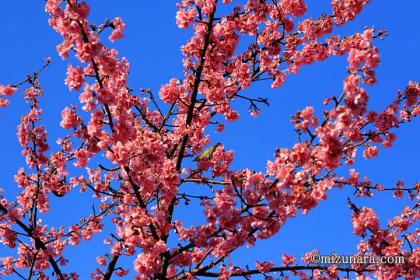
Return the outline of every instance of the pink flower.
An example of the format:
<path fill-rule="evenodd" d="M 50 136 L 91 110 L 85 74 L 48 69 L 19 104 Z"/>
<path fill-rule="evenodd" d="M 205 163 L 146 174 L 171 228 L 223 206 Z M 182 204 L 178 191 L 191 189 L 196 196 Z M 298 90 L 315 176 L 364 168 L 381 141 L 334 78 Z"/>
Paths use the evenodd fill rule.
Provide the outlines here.
<path fill-rule="evenodd" d="M 280 3 L 281 6 L 285 13 L 285 14 L 289 14 L 294 16 L 295 17 L 299 17 L 305 14 L 307 7 L 303 0 L 282 0 Z"/>
<path fill-rule="evenodd" d="M 279 88 L 284 82 L 286 78 L 284 71 L 278 71 L 274 76 L 274 80 L 271 86 L 274 89 Z"/>
<path fill-rule="evenodd" d="M 313 259 L 312 256 L 316 254 L 319 254 L 319 251 L 315 249 L 316 250 L 313 250 L 309 252 L 305 253 L 305 255 L 301 258 L 303 262 L 308 263 L 306 264 L 311 264 L 313 263 Z"/>
<path fill-rule="evenodd" d="M 409 84 L 404 91 L 404 96 L 407 98 L 406 105 L 408 107 L 412 106 L 417 107 L 416 104 L 420 95 L 420 83 L 418 82 L 414 82 L 410 81 Z"/>
<path fill-rule="evenodd" d="M 262 273 L 266 273 L 270 272 L 270 269 L 274 266 L 274 262 L 256 262 L 256 267 L 258 271 Z"/>
<path fill-rule="evenodd" d="M 420 114 L 420 107 L 419 106 L 415 106 L 415 107 L 412 112 L 412 115 L 415 116 L 419 116 Z"/>
<path fill-rule="evenodd" d="M 115 271 L 115 274 L 120 277 L 124 277 L 124 276 L 128 275 L 129 271 L 130 270 L 122 269 L 117 269 L 119 270 Z"/>
<path fill-rule="evenodd" d="M 0 98 L 0 108 L 5 107 L 9 104 L 9 101 L 3 98 Z"/>
<path fill-rule="evenodd" d="M 234 121 L 238 119 L 239 117 L 239 113 L 233 110 L 228 110 L 225 114 L 225 116 L 226 120 L 230 121 Z"/>
<path fill-rule="evenodd" d="M 339 131 L 333 130 L 331 128 L 321 127 L 317 127 L 316 131 L 320 139 L 321 145 L 316 148 L 317 155 L 327 169 L 331 170 L 335 168 L 339 165 L 343 150 L 343 145 L 339 137 Z"/>
<path fill-rule="evenodd" d="M 233 77 L 237 79 L 238 83 L 240 84 L 242 89 L 244 89 L 248 87 L 250 85 L 251 81 L 251 77 L 249 69 L 249 65 L 246 63 L 242 63 L 241 61 L 237 60 L 235 63 L 235 69 L 233 75 Z"/>
<path fill-rule="evenodd" d="M 38 88 L 32 87 L 30 87 L 24 91 L 24 97 L 27 102 L 32 100 L 33 101 L 34 101 L 38 98 L 36 97 L 42 96 L 43 92 L 43 90 Z"/>
<path fill-rule="evenodd" d="M 311 18 L 306 19 L 299 23 L 298 31 L 303 32 L 304 35 L 304 39 L 308 41 L 324 36 L 324 35 L 332 32 L 333 27 L 333 23 L 331 18 L 327 16 L 324 16 L 319 19 L 314 21 L 315 20 L 309 19 Z"/>
<path fill-rule="evenodd" d="M 332 0 L 332 4 L 334 13 L 334 19 L 338 25 L 341 25 L 349 21 L 353 20 L 358 13 L 360 13 L 363 8 L 366 4 L 370 2 L 370 0 Z"/>
<path fill-rule="evenodd" d="M 295 261 L 295 257 L 293 256 L 287 255 L 289 254 L 284 254 L 282 257 L 282 264 L 283 266 L 287 266 L 291 265 Z"/>
<path fill-rule="evenodd" d="M 60 7 L 61 0 L 47 0 L 45 4 L 45 11 L 51 14 L 52 15 L 56 15 L 56 16 L 61 14 L 62 12 L 61 8 Z"/>
<path fill-rule="evenodd" d="M 73 110 L 67 107 L 61 112 L 62 121 L 60 122 L 60 126 L 67 129 L 70 128 L 76 128 L 80 122 L 80 116 L 79 118 Z"/>
<path fill-rule="evenodd" d="M 159 267 L 159 260 L 160 254 L 167 250 L 166 244 L 161 240 L 160 240 L 140 254 L 138 256 L 134 262 L 134 269 L 139 273 L 144 275 L 146 277 L 143 279 L 151 279 L 147 276 L 149 276 L 158 271 Z"/>
<path fill-rule="evenodd" d="M 178 9 L 176 16 L 176 24 L 177 24 L 179 28 L 188 28 L 191 23 L 194 22 L 195 17 L 197 16 L 197 12 L 193 7 L 189 7 L 186 9 L 183 8 L 181 4 L 177 4 L 179 11 Z"/>
<path fill-rule="evenodd" d="M 84 73 L 83 68 L 79 67 L 74 67 L 71 65 L 69 65 L 67 71 L 67 76 L 65 82 L 66 86 L 67 84 L 70 90 L 80 90 L 80 89 L 85 81 L 84 78 Z"/>
<path fill-rule="evenodd" d="M 223 132 L 225 126 L 223 125 L 225 124 L 219 123 L 218 122 L 216 131 L 219 132 Z"/>
<path fill-rule="evenodd" d="M 367 145 L 363 152 L 363 157 L 366 157 L 364 158 L 369 159 L 377 156 L 378 152 L 378 147 L 374 146 L 372 146 L 368 145 L 368 147 Z"/>
<path fill-rule="evenodd" d="M 184 91 L 184 90 L 183 86 L 179 86 L 177 80 L 175 79 L 171 79 L 169 83 L 165 85 L 161 86 L 161 88 L 159 94 L 160 97 L 164 102 L 169 104 L 175 102 L 175 100 L 179 97 L 180 93 Z"/>
<path fill-rule="evenodd" d="M 294 120 L 296 123 L 295 127 L 298 129 L 306 130 L 310 128 L 311 127 L 316 127 L 318 123 L 318 119 L 314 114 L 314 108 L 311 106 L 307 107 L 296 114 L 296 118 Z"/>
<path fill-rule="evenodd" d="M 11 229 L 10 225 L 2 225 L 2 227 L 0 227 L 0 238 L 1 243 L 9 247 L 10 248 L 15 248 L 16 246 L 17 235 L 15 231 Z"/>
<path fill-rule="evenodd" d="M 9 275 L 13 273 L 14 271 L 13 262 L 13 258 L 11 257 L 2 257 L 1 260 L 3 268 L 2 273 L 6 274 L 4 275 Z"/>
<path fill-rule="evenodd" d="M 354 169 L 350 169 L 349 171 L 350 175 L 347 181 L 347 182 L 353 186 L 357 186 L 359 182 L 359 173 Z"/>
<path fill-rule="evenodd" d="M 353 231 L 356 235 L 364 237 L 366 229 L 367 230 L 371 230 L 373 232 L 375 232 L 379 230 L 379 221 L 375 213 L 372 209 L 364 207 L 357 213 L 353 213 L 352 217 Z"/>
<path fill-rule="evenodd" d="M 86 19 L 88 17 L 90 10 L 90 8 L 88 4 L 84 2 L 81 3 L 77 5 L 73 5 L 68 11 L 70 14 L 72 18 L 77 19 L 81 21 Z"/>
<path fill-rule="evenodd" d="M 125 25 L 120 17 L 115 17 L 112 22 L 113 26 L 113 30 L 109 37 L 108 37 L 111 42 L 113 42 L 123 37 L 123 30 L 124 30 L 126 26 Z"/>
<path fill-rule="evenodd" d="M 99 265 L 104 266 L 106 265 L 106 260 L 104 256 L 99 256 L 101 257 L 97 257 L 96 260 L 97 261 Z"/>
<path fill-rule="evenodd" d="M 17 89 L 17 87 L 15 87 L 8 85 L 0 85 L 0 95 L 10 96 L 14 95 L 13 94 Z"/>

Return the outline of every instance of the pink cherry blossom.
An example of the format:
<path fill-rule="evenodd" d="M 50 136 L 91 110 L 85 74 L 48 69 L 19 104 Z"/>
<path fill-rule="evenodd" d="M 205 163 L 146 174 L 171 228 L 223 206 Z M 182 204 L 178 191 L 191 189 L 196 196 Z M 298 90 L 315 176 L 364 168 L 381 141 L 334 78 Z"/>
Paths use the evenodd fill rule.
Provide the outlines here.
<path fill-rule="evenodd" d="M 65 79 L 65 84 L 68 85 L 69 89 L 72 90 L 80 90 L 84 82 L 84 77 L 83 68 L 79 67 L 74 67 L 71 65 L 68 66 L 66 81 Z"/>
<path fill-rule="evenodd" d="M 64 128 L 74 128 L 79 124 L 80 120 L 80 119 L 73 110 L 69 108 L 66 108 L 61 112 L 62 120 L 60 123 L 60 125 Z"/>
<path fill-rule="evenodd" d="M 17 89 L 18 88 L 13 86 L 7 85 L 0 85 L 0 95 L 9 96 L 9 97 L 13 95 Z"/>
<path fill-rule="evenodd" d="M 225 279 L 253 276 L 276 280 L 275 272 L 281 272 L 283 278 L 318 279 L 346 278 L 415 279 L 418 275 L 420 250 L 410 245 L 418 243 L 418 182 L 411 186 L 401 180 L 392 186 L 373 181 L 354 165 L 361 160 L 377 157 L 380 145 L 389 149 L 396 140 L 399 127 L 411 122 L 419 113 L 420 83 L 411 80 L 396 96 L 394 100 L 379 109 L 371 104 L 369 87 L 375 85 L 380 58 L 376 41 L 385 33 L 369 28 L 342 36 L 337 28 L 354 19 L 370 1 L 364 0 L 332 0 L 330 14 L 323 13 L 313 18 L 304 16 L 310 5 L 303 0 L 248 1 L 182 0 L 177 4 L 176 23 L 180 28 L 190 28 L 190 38 L 181 48 L 183 70 L 157 89 L 131 89 L 130 64 L 124 55 L 102 41 L 104 33 L 111 42 L 121 39 L 126 26 L 119 16 L 94 25 L 89 18 L 95 14 L 86 2 L 74 0 L 49 0 L 44 3 L 49 25 L 63 38 L 56 48 L 62 59 L 71 59 L 64 82 L 71 91 L 78 91 L 78 104 L 61 107 L 60 138 L 53 140 L 45 128 L 55 124 L 44 124 L 42 96 L 50 94 L 39 78 L 47 65 L 17 84 L 0 86 L 0 107 L 5 107 L 17 89 L 22 90 L 26 111 L 21 117 L 17 134 L 24 163 L 13 175 L 17 196 L 0 194 L 0 241 L 13 252 L 1 258 L 0 274 L 42 279 L 86 279 L 66 264 L 74 262 L 68 249 L 81 250 L 86 242 L 104 241 L 90 274 L 92 279 L 132 276 L 136 279 L 200 279 L 206 277 Z M 312 64 L 328 60 L 333 56 L 342 56 L 348 71 L 336 95 L 320 96 L 320 104 L 303 106 L 290 118 L 298 139 L 287 147 L 276 148 L 264 167 L 253 170 L 235 161 L 235 149 L 222 138 L 246 111 L 255 117 L 263 115 L 269 103 L 263 92 L 256 97 L 247 90 L 257 82 L 281 90 L 291 76 Z M 405 256 L 405 263 L 391 266 L 313 266 L 311 255 L 322 253 L 315 249 L 300 257 L 284 252 L 277 259 L 246 265 L 236 264 L 234 256 L 242 248 L 256 246 L 263 240 L 282 233 L 282 228 L 294 217 L 307 214 L 331 196 L 332 191 L 349 193 L 348 206 L 354 234 L 361 239 L 354 253 L 365 256 Z M 414 202 L 386 223 L 381 223 L 374 209 L 364 206 L 365 200 L 352 200 L 353 196 L 371 199 L 378 191 Z M 56 204 L 70 198 L 89 205 L 87 212 L 72 222 L 65 217 L 56 224 L 50 224 L 50 217 L 56 210 Z M 193 222 L 183 216 L 183 212 L 193 215 Z"/>
<path fill-rule="evenodd" d="M 113 42 L 123 37 L 123 32 L 125 28 L 125 24 L 123 23 L 121 18 L 117 17 L 112 20 L 113 28 L 114 28 L 110 36 L 109 35 L 109 40 Z"/>

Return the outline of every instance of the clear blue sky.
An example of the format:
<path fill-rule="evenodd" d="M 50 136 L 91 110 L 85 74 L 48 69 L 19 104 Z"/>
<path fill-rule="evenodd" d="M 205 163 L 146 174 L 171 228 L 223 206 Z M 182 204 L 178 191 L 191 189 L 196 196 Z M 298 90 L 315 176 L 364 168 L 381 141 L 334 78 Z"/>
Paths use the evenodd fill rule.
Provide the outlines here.
<path fill-rule="evenodd" d="M 261 83 L 250 88 L 246 93 L 250 95 L 268 97 L 271 105 L 259 118 L 248 117 L 246 104 L 240 108 L 241 120 L 226 126 L 226 132 L 214 136 L 213 140 L 222 142 L 226 148 L 235 150 L 234 169 L 247 167 L 258 170 L 265 170 L 266 160 L 272 158 L 275 147 L 291 147 L 296 138 L 289 121 L 291 114 L 310 104 L 320 109 L 323 98 L 341 93 L 343 78 L 346 74 L 346 57 L 332 59 L 303 68 L 299 74 L 288 79 L 284 86 L 273 92 L 268 84 Z M 64 81 L 68 61 L 63 61 L 57 56 L 55 47 L 62 40 L 47 24 L 48 18 L 43 9 L 44 0 L 27 1 L 1 0 L 0 5 L 0 33 L 2 37 L 0 45 L 0 84 L 14 83 L 41 65 L 43 57 L 51 56 L 54 62 L 40 77 L 45 93 L 42 103 L 45 113 L 44 119 L 52 142 L 66 132 L 58 126 L 60 113 L 67 104 L 78 102 L 76 93 L 69 93 Z M 172 77 L 180 77 L 182 73 L 180 46 L 186 42 L 192 31 L 179 30 L 175 24 L 176 2 L 166 0 L 144 1 L 130 1 L 92 0 L 90 21 L 99 23 L 108 17 L 121 16 L 127 25 L 124 39 L 114 44 L 122 56 L 127 57 L 131 65 L 130 88 L 146 87 L 156 91 Z M 392 100 L 397 90 L 405 87 L 409 80 L 418 80 L 420 72 L 419 67 L 420 34 L 418 16 L 420 1 L 412 0 L 403 1 L 395 0 L 382 1 L 373 0 L 353 22 L 337 30 L 341 35 L 363 30 L 366 25 L 385 29 L 390 33 L 385 41 L 377 41 L 381 55 L 381 64 L 378 70 L 378 84 L 369 90 L 372 108 L 381 108 Z M 275 238 L 258 243 L 256 247 L 233 254 L 233 259 L 243 264 L 253 264 L 256 259 L 279 261 L 282 253 L 290 253 L 299 258 L 307 251 L 317 248 L 326 254 L 331 252 L 354 253 L 357 240 L 351 233 L 350 212 L 346 205 L 346 198 L 353 190 L 334 190 L 329 193 L 329 199 L 321 204 L 307 216 L 300 216 L 289 221 Z M 355 166 L 362 175 L 390 187 L 399 179 L 405 179 L 409 185 L 419 179 L 419 120 L 400 128 L 394 148 L 380 151 L 379 158 L 368 161 L 362 160 Z M 18 191 L 12 177 L 23 163 L 16 137 L 16 127 L 20 117 L 27 109 L 18 92 L 9 107 L 0 111 L 0 125 L 2 136 L 0 140 L 0 187 L 4 188 L 9 199 Z M 66 224 L 76 223 L 81 213 L 91 210 L 91 203 L 88 195 L 80 196 L 76 191 L 61 201 L 44 220 L 50 225 L 59 225 L 64 219 Z M 71 263 L 64 271 L 77 270 L 85 280 L 95 266 L 95 256 L 105 253 L 105 247 L 100 248 L 101 238 L 95 238 L 93 243 L 85 243 L 80 247 L 66 251 Z M 382 224 L 386 223 L 387 219 L 399 213 L 407 201 L 392 199 L 389 192 L 372 199 L 353 199 L 359 205 L 373 206 L 380 215 Z M 307 1 L 310 15 L 317 18 L 323 11 L 330 12 L 329 1 Z M 190 215 L 194 212 L 181 209 L 177 215 Z M 10 252 L 0 246 L 0 258 Z M 186 218 L 193 223 L 198 212 Z"/>

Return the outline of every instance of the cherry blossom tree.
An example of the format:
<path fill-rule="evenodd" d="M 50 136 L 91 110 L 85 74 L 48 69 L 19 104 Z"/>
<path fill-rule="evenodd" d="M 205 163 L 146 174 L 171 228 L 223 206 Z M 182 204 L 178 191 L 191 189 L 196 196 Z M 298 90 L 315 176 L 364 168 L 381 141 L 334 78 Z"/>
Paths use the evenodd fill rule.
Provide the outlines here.
<path fill-rule="evenodd" d="M 304 0 L 249 0 L 233 5 L 232 0 L 183 0 L 177 4 L 176 24 L 181 28 L 191 28 L 194 34 L 182 48 L 184 73 L 182 77 L 174 77 L 157 92 L 147 89 L 135 92 L 127 82 L 130 66 L 111 46 L 113 42 L 122 38 L 125 25 L 120 17 L 97 24 L 89 22 L 90 7 L 86 2 L 75 0 L 46 0 L 45 10 L 49 15 L 49 25 L 64 38 L 56 48 L 63 60 L 73 56 L 77 59 L 68 68 L 65 83 L 71 91 L 78 92 L 80 104 L 69 104 L 62 112 L 60 125 L 68 131 L 51 147 L 42 119 L 43 110 L 38 102 L 44 92 L 38 78 L 51 62 L 48 58 L 43 67 L 20 82 L 0 86 L 0 108 L 8 105 L 10 96 L 22 92 L 29 109 L 18 126 L 18 137 L 26 163 L 13 177 L 21 192 L 13 201 L 2 196 L 0 202 L 0 236 L 2 245 L 15 249 L 16 255 L 1 257 L 1 274 L 12 279 L 87 279 L 76 271 L 67 271 L 65 248 L 90 241 L 93 236 L 104 231 L 104 224 L 112 225 L 104 241 L 103 255 L 97 256 L 98 268 L 92 268 L 91 279 L 111 279 L 135 274 L 137 279 L 186 279 L 252 277 L 271 279 L 294 277 L 302 279 L 366 279 L 371 276 L 380 279 L 414 279 L 420 276 L 419 229 L 414 225 L 419 218 L 419 184 L 407 186 L 400 180 L 395 187 L 385 187 L 360 176 L 352 166 L 359 151 L 366 160 L 378 156 L 378 147 L 391 147 L 399 127 L 420 114 L 419 102 L 420 84 L 413 81 L 395 95 L 394 101 L 379 112 L 368 108 L 369 95 L 366 88 L 376 83 L 375 71 L 379 63 L 379 51 L 375 44 L 387 32 L 370 28 L 349 36 L 331 35 L 335 28 L 352 21 L 370 0 L 331 0 L 332 13 L 313 19 L 305 16 L 307 8 Z M 390 191 L 396 196 L 408 195 L 412 202 L 384 228 L 380 224 L 374 209 L 360 206 L 349 199 L 354 234 L 360 237 L 357 254 L 361 256 L 404 256 L 405 263 L 379 266 L 358 264 L 342 266 L 311 263 L 310 252 L 303 257 L 283 255 L 282 260 L 266 260 L 244 267 L 235 264 L 229 257 L 234 251 L 275 235 L 290 218 L 309 212 L 325 199 L 330 189 L 354 188 L 356 196 L 372 196 L 378 192 Z M 277 148 L 261 173 L 250 169 L 232 170 L 233 153 L 211 139 L 211 133 L 223 133 L 225 122 L 234 122 L 240 117 L 234 106 L 249 106 L 249 113 L 256 117 L 268 103 L 266 98 L 251 98 L 243 91 L 259 80 L 275 89 L 280 87 L 290 75 L 298 74 L 300 68 L 334 56 L 347 56 L 348 74 L 337 96 L 326 97 L 323 108 L 305 107 L 291 118 L 298 140 L 291 148 Z M 95 207 L 70 228 L 47 226 L 42 220 L 59 200 L 71 193 L 91 197 Z M 193 203 L 200 206 L 205 222 L 190 226 L 174 215 L 175 208 Z M 338 176 L 338 167 L 348 168 L 348 176 Z M 201 190 L 202 195 L 194 195 L 188 190 L 192 188 Z M 131 256 L 135 258 L 130 266 L 123 260 Z"/>

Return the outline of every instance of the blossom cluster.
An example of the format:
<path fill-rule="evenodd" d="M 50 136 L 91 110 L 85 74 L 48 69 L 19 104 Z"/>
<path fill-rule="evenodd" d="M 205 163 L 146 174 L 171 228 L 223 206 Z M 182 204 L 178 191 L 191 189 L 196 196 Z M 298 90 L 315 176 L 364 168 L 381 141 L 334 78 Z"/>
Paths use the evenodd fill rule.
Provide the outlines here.
<path fill-rule="evenodd" d="M 382 112 L 370 110 L 368 87 L 376 83 L 375 71 L 379 64 L 379 50 L 374 44 L 376 34 L 372 28 L 344 37 L 332 34 L 336 28 L 354 19 L 369 1 L 365 0 L 332 0 L 332 15 L 323 14 L 317 19 L 303 18 L 308 8 L 304 0 L 247 1 L 232 8 L 230 0 L 183 0 L 177 4 L 176 24 L 181 28 L 192 28 L 194 34 L 182 48 L 184 77 L 173 78 L 161 86 L 157 95 L 147 88 L 135 93 L 128 85 L 130 65 L 115 49 L 107 47 L 101 35 L 110 29 L 108 40 L 113 42 L 122 38 L 126 26 L 119 16 L 98 26 L 88 21 L 90 10 L 88 3 L 72 0 L 46 0 L 45 9 L 50 16 L 49 23 L 64 39 L 56 48 L 63 60 L 73 54 L 77 60 L 67 68 L 65 83 L 70 91 L 77 92 L 81 104 L 70 104 L 62 110 L 60 126 L 69 134 L 57 140 L 58 151 L 50 150 L 39 101 L 43 91 L 36 75 L 27 79 L 31 86 L 23 92 L 30 109 L 18 125 L 18 138 L 27 164 L 15 174 L 15 182 L 22 189 L 15 201 L 0 198 L 0 236 L 2 244 L 17 249 L 17 256 L 2 257 L 1 275 L 10 275 L 22 269 L 30 270 L 41 279 L 81 279 L 77 271 L 65 273 L 67 261 L 64 255 L 66 246 L 77 246 L 112 226 L 103 241 L 109 248 L 96 258 L 98 267 L 91 272 L 91 279 L 111 279 L 112 275 L 126 276 L 132 271 L 138 279 L 195 279 L 206 276 L 228 279 L 234 276 L 261 274 L 269 280 L 273 271 L 286 271 L 303 279 L 310 279 L 311 273 L 297 265 L 296 258 L 285 253 L 279 261 L 259 261 L 253 270 L 230 263 L 229 254 L 244 246 L 253 247 L 258 240 L 273 237 L 290 218 L 307 213 L 328 197 L 329 190 L 349 186 L 362 195 L 386 189 L 372 184 L 367 178 L 362 180 L 357 170 L 349 169 L 349 177 L 339 177 L 337 168 L 355 163 L 360 148 L 365 159 L 377 157 L 381 147 L 389 148 L 396 139 L 395 128 L 419 115 L 420 83 L 411 81 Z M 218 143 L 213 146 L 210 132 L 214 126 L 222 134 L 225 122 L 233 122 L 240 118 L 237 106 L 246 102 L 252 115 L 257 116 L 268 102 L 265 98 L 252 98 L 244 91 L 257 81 L 270 80 L 272 88 L 279 88 L 302 67 L 336 56 L 345 56 L 348 63 L 348 74 L 343 83 L 342 96 L 326 97 L 322 113 L 310 105 L 292 116 L 292 123 L 298 135 L 298 142 L 289 148 L 277 148 L 263 171 L 233 169 L 234 153 Z M 335 278 L 342 272 L 356 272 L 362 279 L 370 273 L 379 279 L 415 279 L 418 275 L 420 249 L 405 250 L 406 241 L 418 244 L 418 233 L 409 233 L 419 217 L 419 204 L 412 208 L 407 207 L 383 229 L 374 210 L 366 207 L 359 208 L 349 201 L 353 214 L 351 220 L 354 233 L 362 239 L 357 248 L 360 254 L 383 256 L 404 254 L 409 262 L 391 267 L 370 268 L 354 266 L 350 270 L 334 267 L 312 269 L 312 279 Z M 48 214 L 56 201 L 78 189 L 82 195 L 89 194 L 94 202 L 93 212 L 67 228 L 51 228 L 38 217 Z M 177 208 L 191 204 L 201 208 L 202 222 L 190 225 L 177 215 Z M 13 85 L 1 85 L 0 107 L 5 107 L 18 87 Z M 407 190 L 400 181 L 394 193 L 397 197 L 408 191 L 412 200 L 418 200 L 419 185 Z M 117 265 L 119 259 L 133 257 L 132 268 Z M 301 261 L 309 264 L 309 253 Z"/>

